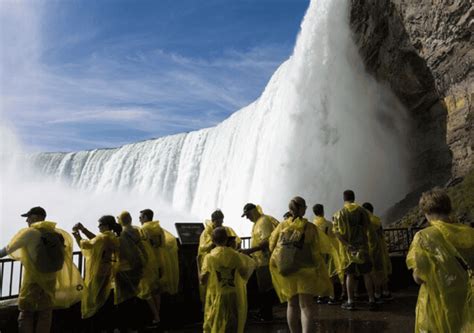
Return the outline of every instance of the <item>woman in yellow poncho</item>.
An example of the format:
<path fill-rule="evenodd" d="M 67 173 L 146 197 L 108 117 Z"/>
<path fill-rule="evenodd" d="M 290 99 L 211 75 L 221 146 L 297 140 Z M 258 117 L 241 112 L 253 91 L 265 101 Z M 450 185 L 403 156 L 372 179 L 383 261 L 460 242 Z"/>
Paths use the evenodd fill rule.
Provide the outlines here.
<path fill-rule="evenodd" d="M 207 285 L 204 320 L 203 331 L 206 333 L 223 333 L 227 332 L 240 333 L 244 332 L 247 310 L 246 284 L 252 273 L 255 267 L 255 263 L 250 257 L 239 253 L 228 244 L 228 232 L 222 227 L 216 227 L 212 233 L 212 238 L 213 242 L 216 246 L 210 253 L 205 256 L 200 275 L 200 283 Z"/>
<path fill-rule="evenodd" d="M 313 301 L 313 296 L 333 296 L 333 287 L 328 274 L 327 269 L 321 254 L 321 247 L 318 230 L 316 226 L 303 217 L 307 208 L 304 198 L 296 197 L 289 202 L 289 209 L 292 216 L 278 225 L 271 235 L 269 247 L 272 252 L 270 260 L 270 269 L 274 286 L 281 302 L 288 301 L 287 318 L 291 332 L 298 332 L 302 329 L 304 333 L 314 332 L 313 324 L 315 316 Z"/>
<path fill-rule="evenodd" d="M 389 299 L 390 297 L 390 293 L 388 287 L 388 277 L 392 271 L 392 267 L 390 258 L 381 223 L 381 219 L 373 214 L 374 208 L 372 204 L 368 202 L 361 205 L 369 212 L 370 222 L 371 222 L 375 237 L 375 241 L 373 243 L 369 243 L 369 251 L 372 261 L 372 279 L 374 283 L 375 292 L 374 293 L 376 299 L 382 299 L 380 298 Z"/>
<path fill-rule="evenodd" d="M 95 316 L 93 325 L 107 327 L 110 323 L 109 313 L 112 301 L 111 294 L 115 269 L 119 247 L 119 240 L 117 236 L 120 234 L 121 228 L 115 221 L 115 217 L 108 215 L 104 215 L 98 220 L 99 224 L 98 226 L 100 233 L 96 235 L 88 230 L 80 223 L 76 224 L 73 229 L 73 234 L 84 256 L 86 264 L 85 277 L 85 289 L 83 293 L 81 306 L 82 318 L 88 318 Z M 81 232 L 89 239 L 82 239 L 80 232 Z"/>
<path fill-rule="evenodd" d="M 452 333 L 467 333 L 474 332 L 474 299 L 473 294 L 474 278 L 473 274 L 474 260 L 474 229 L 468 226 L 454 222 L 450 216 L 452 208 L 450 200 L 446 192 L 440 189 L 436 189 L 423 193 L 419 205 L 429 222 L 430 226 L 418 232 L 415 236 L 406 259 L 408 268 L 413 269 L 413 276 L 416 282 L 421 285 L 416 308 L 416 317 L 415 332 Z"/>
<path fill-rule="evenodd" d="M 20 230 L 11 240 L 7 246 L 0 251 L 0 257 L 8 255 L 15 260 L 20 260 L 24 268 L 21 286 L 18 299 L 18 306 L 20 313 L 18 320 L 19 332 L 26 332 L 49 332 L 51 324 L 53 308 L 67 308 L 80 301 L 83 282 L 79 272 L 72 261 L 72 237 L 66 232 L 56 227 L 56 223 L 45 221 L 46 211 L 41 207 L 34 207 L 22 216 L 27 218 L 28 227 Z M 47 250 L 42 244 L 50 244 Z M 35 325 L 35 316 L 37 317 Z"/>
<path fill-rule="evenodd" d="M 205 228 L 200 237 L 199 243 L 197 260 L 198 266 L 198 271 L 200 271 L 204 258 L 216 245 L 212 242 L 212 233 L 215 228 L 222 227 L 226 230 L 228 236 L 232 242 L 231 246 L 235 249 L 240 248 L 241 240 L 232 228 L 227 226 L 223 226 L 224 219 L 224 215 L 222 211 L 218 209 L 214 211 L 211 215 L 211 221 L 207 220 L 205 224 Z M 200 292 L 201 300 L 204 305 L 205 295 L 205 285 L 200 285 Z"/>
<path fill-rule="evenodd" d="M 179 275 L 178 249 L 176 238 L 167 231 L 162 228 L 159 221 L 153 221 L 154 212 L 148 208 L 140 212 L 140 221 L 142 225 L 140 232 L 144 241 L 147 259 L 142 280 L 140 284 L 140 291 L 138 296 L 143 299 L 147 300 L 148 304 L 153 315 L 153 324 L 158 325 L 160 321 L 161 293 L 167 292 L 174 295 L 178 291 Z"/>

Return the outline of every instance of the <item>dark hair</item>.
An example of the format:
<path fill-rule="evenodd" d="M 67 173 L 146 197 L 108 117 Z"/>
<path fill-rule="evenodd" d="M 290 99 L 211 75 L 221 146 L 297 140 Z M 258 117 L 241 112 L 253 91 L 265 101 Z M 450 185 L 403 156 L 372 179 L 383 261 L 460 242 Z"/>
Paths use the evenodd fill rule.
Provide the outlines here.
<path fill-rule="evenodd" d="M 284 220 L 285 219 L 287 219 L 293 216 L 292 215 L 289 211 L 287 212 L 283 215 Z"/>
<path fill-rule="evenodd" d="M 214 229 L 212 233 L 212 240 L 215 245 L 223 246 L 227 244 L 228 238 L 227 232 L 225 228 L 223 227 L 218 227 Z"/>
<path fill-rule="evenodd" d="M 139 212 L 144 215 L 148 218 L 149 222 L 150 221 L 154 220 L 153 219 L 154 214 L 152 210 L 150 209 L 145 209 Z"/>
<path fill-rule="evenodd" d="M 355 195 L 354 191 L 350 190 L 345 190 L 343 194 L 343 197 L 344 201 L 351 202 L 353 202 L 355 199 Z"/>
<path fill-rule="evenodd" d="M 321 204 L 315 204 L 313 207 L 313 211 L 316 216 L 323 216 L 324 214 L 324 206 Z"/>
<path fill-rule="evenodd" d="M 211 215 L 211 220 L 214 221 L 218 219 L 223 219 L 224 217 L 224 216 L 223 212 L 219 209 L 215 210 Z"/>
<path fill-rule="evenodd" d="M 98 221 L 100 225 L 105 225 L 118 236 L 119 236 L 122 230 L 122 227 L 118 224 L 113 216 L 109 215 L 105 215 L 101 217 L 100 217 Z"/>
<path fill-rule="evenodd" d="M 374 212 L 374 208 L 372 204 L 368 202 L 366 202 L 362 204 L 362 207 L 366 209 L 367 210 L 372 213 Z"/>
<path fill-rule="evenodd" d="M 289 204 L 289 210 L 293 217 L 294 216 L 295 216 L 297 212 L 300 207 L 305 207 L 306 209 L 306 203 L 304 199 L 301 197 L 297 196 L 293 198 L 292 198 Z"/>
<path fill-rule="evenodd" d="M 423 193 L 421 197 L 419 202 L 419 206 L 423 213 L 428 214 L 448 215 L 452 212 L 452 208 L 451 201 L 446 191 L 440 188 L 434 188 L 434 189 Z"/>

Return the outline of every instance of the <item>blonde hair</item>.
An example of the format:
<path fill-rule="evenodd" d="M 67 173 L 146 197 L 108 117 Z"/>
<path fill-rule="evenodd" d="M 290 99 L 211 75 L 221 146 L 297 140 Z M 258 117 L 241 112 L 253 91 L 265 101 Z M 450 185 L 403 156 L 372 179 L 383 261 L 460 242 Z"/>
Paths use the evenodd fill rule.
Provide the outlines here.
<path fill-rule="evenodd" d="M 431 190 L 423 193 L 420 199 L 419 203 L 419 207 L 425 215 L 426 214 L 448 215 L 451 213 L 452 209 L 451 201 L 446 191 L 440 188 L 435 188 Z"/>
<path fill-rule="evenodd" d="M 123 225 L 130 225 L 132 222 L 132 218 L 129 212 L 128 211 L 124 211 L 120 213 L 120 214 L 117 218 L 119 223 Z"/>

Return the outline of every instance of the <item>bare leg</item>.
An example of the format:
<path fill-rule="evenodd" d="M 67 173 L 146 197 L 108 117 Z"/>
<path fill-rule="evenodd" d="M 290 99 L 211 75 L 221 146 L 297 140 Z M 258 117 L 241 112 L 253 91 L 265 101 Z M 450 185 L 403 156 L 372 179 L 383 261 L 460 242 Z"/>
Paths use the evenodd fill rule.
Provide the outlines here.
<path fill-rule="evenodd" d="M 161 294 L 155 294 L 153 297 L 157 311 L 157 315 L 158 315 L 157 319 L 158 323 L 161 319 L 160 318 L 161 300 Z"/>
<path fill-rule="evenodd" d="M 287 319 L 290 330 L 291 333 L 297 333 L 301 332 L 300 317 L 300 311 L 299 304 L 298 295 L 296 295 L 291 298 L 288 302 L 287 307 Z"/>
<path fill-rule="evenodd" d="M 364 279 L 365 286 L 369 297 L 369 302 L 373 302 L 375 301 L 374 296 L 374 291 L 373 282 L 370 273 L 368 273 L 363 275 Z"/>
<path fill-rule="evenodd" d="M 34 332 L 34 317 L 35 313 L 31 311 L 20 311 L 18 319 L 18 328 L 20 333 L 27 333 Z"/>
<path fill-rule="evenodd" d="M 380 296 L 381 298 L 382 286 L 382 274 L 384 273 L 378 272 L 374 272 L 376 273 L 371 273 L 372 281 L 373 279 L 374 290 L 375 296 L 379 298 Z"/>
<path fill-rule="evenodd" d="M 299 304 L 301 312 L 301 316 L 302 330 L 303 333 L 310 333 L 314 332 L 314 321 L 315 315 L 313 299 L 312 295 L 306 294 L 299 294 Z"/>
<path fill-rule="evenodd" d="M 37 314 L 36 333 L 49 333 L 51 328 L 52 320 L 52 310 L 43 310 L 45 311 L 41 311 L 37 312 Z"/>
<path fill-rule="evenodd" d="M 346 281 L 347 291 L 348 303 L 353 303 L 354 301 L 354 295 L 355 283 L 356 283 L 354 274 L 347 274 Z"/>
<path fill-rule="evenodd" d="M 159 322 L 160 320 L 159 312 L 157 309 L 154 298 L 153 296 L 152 298 L 148 299 L 147 302 L 152 313 L 153 317 L 153 321 L 155 322 Z"/>

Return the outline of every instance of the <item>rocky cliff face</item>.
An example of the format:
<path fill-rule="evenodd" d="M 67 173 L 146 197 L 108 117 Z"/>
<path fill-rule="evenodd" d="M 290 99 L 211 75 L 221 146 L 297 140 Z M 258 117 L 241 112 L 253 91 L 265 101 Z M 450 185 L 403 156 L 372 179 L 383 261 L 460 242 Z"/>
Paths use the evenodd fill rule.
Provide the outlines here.
<path fill-rule="evenodd" d="M 414 192 L 406 198 L 414 198 L 405 204 L 409 207 L 418 197 L 417 193 L 431 186 L 443 184 L 449 179 L 466 175 L 474 166 L 474 117 L 472 112 L 474 100 L 474 79 L 473 64 L 474 55 L 472 31 L 474 31 L 474 7 L 467 0 L 440 0 L 424 1 L 402 0 L 352 0 L 351 24 L 355 39 L 368 70 L 380 81 L 388 84 L 408 109 L 413 120 L 411 143 L 413 158 L 412 176 Z"/>

